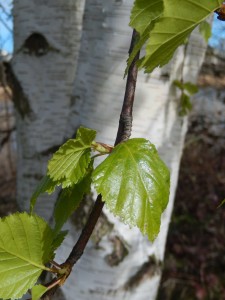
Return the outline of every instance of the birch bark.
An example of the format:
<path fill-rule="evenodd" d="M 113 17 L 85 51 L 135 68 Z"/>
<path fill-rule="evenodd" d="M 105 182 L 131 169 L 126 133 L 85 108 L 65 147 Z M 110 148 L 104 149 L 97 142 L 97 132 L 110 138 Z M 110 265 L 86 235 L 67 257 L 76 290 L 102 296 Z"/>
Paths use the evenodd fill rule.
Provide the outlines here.
<path fill-rule="evenodd" d="M 98 141 L 113 144 L 116 134 L 125 85 L 123 75 L 132 31 L 128 26 L 132 0 L 86 0 L 79 62 L 75 78 L 76 58 L 78 52 L 82 10 L 83 6 L 82 1 L 47 1 L 25 1 L 19 0 L 14 3 L 15 31 L 15 55 L 13 61 L 13 69 L 20 82 L 28 103 L 29 112 L 22 117 L 21 113 L 17 112 L 18 136 L 18 198 L 23 199 L 20 204 L 23 209 L 28 207 L 28 199 L 38 180 L 45 170 L 45 164 L 51 151 L 75 130 L 80 124 L 98 130 Z M 122 299 L 137 300 L 151 300 L 155 299 L 161 274 L 161 264 L 163 260 L 166 239 L 174 198 L 180 161 L 187 125 L 187 119 L 178 116 L 179 94 L 172 85 L 173 79 L 179 79 L 183 73 L 184 80 L 195 80 L 204 56 L 205 45 L 197 33 L 192 36 L 185 58 L 183 47 L 178 50 L 171 64 L 162 70 L 157 70 L 150 75 L 139 74 L 134 112 L 133 137 L 145 137 L 155 144 L 171 171 L 171 188 L 170 201 L 162 219 L 161 231 L 156 241 L 152 244 L 135 229 L 131 229 L 116 219 L 105 208 L 104 213 L 104 223 L 102 219 L 99 226 L 97 242 L 94 235 L 87 249 L 63 288 L 65 299 L 94 300 Z M 21 47 L 32 32 L 42 33 L 50 45 L 48 52 L 40 56 Z M 70 251 L 79 232 L 78 220 L 67 225 L 71 230 L 65 242 L 57 255 L 58 262 L 64 261 Z M 53 202 L 42 197 L 38 209 L 39 213 L 49 218 Z"/>
<path fill-rule="evenodd" d="M 72 89 L 74 82 L 81 35 L 84 0 L 52 0 L 48 1 L 42 0 L 16 0 L 14 4 L 13 14 L 14 20 L 14 54 L 12 62 L 12 83 L 14 87 L 14 100 L 17 111 L 17 140 L 18 150 L 17 195 L 20 208 L 24 210 L 29 208 L 29 199 L 35 187 L 46 171 L 46 163 L 54 150 L 72 134 L 72 129 L 68 130 L 67 125 L 67 120 L 70 112 Z M 48 218 L 54 204 L 48 197 L 41 197 L 37 209 L 40 214 Z"/>
<path fill-rule="evenodd" d="M 138 79 L 134 112 L 133 132 L 132 137 L 144 137 L 150 139 L 157 147 L 161 155 L 171 170 L 171 188 L 170 201 L 162 219 L 161 231 L 156 241 L 152 244 L 135 229 L 131 229 L 117 220 L 104 208 L 104 213 L 109 223 L 113 225 L 113 229 L 105 235 L 103 233 L 97 248 L 94 241 L 90 242 L 87 250 L 64 288 L 66 299 L 71 300 L 75 297 L 86 300 L 91 298 L 98 300 L 108 299 L 151 300 L 155 299 L 161 274 L 161 264 L 163 260 L 167 233 L 173 206 L 173 201 L 176 188 L 179 166 L 187 125 L 187 118 L 178 117 L 179 94 L 172 85 L 173 80 L 183 77 L 184 81 L 195 81 L 204 57 L 205 45 L 198 33 L 193 33 L 185 56 L 184 47 L 179 48 L 171 64 L 162 70 L 156 70 L 152 75 L 146 75 L 140 72 Z M 128 28 L 129 14 L 133 1 L 117 1 L 87 0 L 85 12 L 80 59 L 77 71 L 74 92 L 75 103 L 70 118 L 71 122 L 69 126 L 76 127 L 81 124 L 88 127 L 96 129 L 98 133 L 97 140 L 107 143 L 113 144 L 116 134 L 125 84 L 122 78 L 125 66 L 132 30 Z M 61 253 L 63 258 L 64 254 L 72 245 L 78 229 L 71 224 L 71 230 Z"/>

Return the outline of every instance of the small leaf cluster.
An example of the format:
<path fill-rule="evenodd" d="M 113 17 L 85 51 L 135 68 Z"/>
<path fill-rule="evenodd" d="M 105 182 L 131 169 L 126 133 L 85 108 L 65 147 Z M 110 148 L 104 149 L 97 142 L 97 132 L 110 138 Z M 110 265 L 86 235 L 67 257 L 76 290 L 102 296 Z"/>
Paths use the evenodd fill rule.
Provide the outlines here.
<path fill-rule="evenodd" d="M 181 90 L 180 105 L 179 110 L 179 114 L 180 116 L 184 116 L 187 115 L 192 108 L 192 105 L 190 97 L 199 91 L 197 85 L 194 84 L 190 82 L 187 82 L 183 83 L 182 81 L 176 80 L 173 83 L 177 88 Z"/>
<path fill-rule="evenodd" d="M 168 203 L 170 182 L 169 170 L 160 158 L 154 145 L 145 139 L 131 139 L 114 147 L 94 141 L 97 132 L 91 129 L 80 127 L 75 139 L 71 139 L 61 146 L 49 161 L 46 175 L 41 181 L 31 197 L 30 213 L 17 213 L 0 220 L 0 268 L 3 275 L 0 280 L 0 298 L 5 299 L 18 299 L 31 288 L 32 299 L 37 300 L 50 288 L 39 284 L 35 285 L 42 271 L 54 273 L 60 284 L 64 283 L 68 270 L 63 267 L 54 268 L 55 262 L 52 268 L 45 265 L 54 259 L 54 252 L 61 244 L 67 232 L 61 230 L 64 224 L 79 205 L 84 195 L 90 192 L 92 182 L 97 192 L 101 194 L 109 210 L 122 221 L 132 227 L 135 226 L 152 241 L 156 238 L 159 232 L 161 215 Z M 57 185 L 62 187 L 56 202 L 54 212 L 55 225 L 53 229 L 41 218 L 34 213 L 35 204 L 40 194 L 45 192 L 52 193 Z M 95 156 L 91 156 L 93 151 L 97 151 L 101 154 L 108 154 L 107 158 L 94 170 L 93 163 Z"/>

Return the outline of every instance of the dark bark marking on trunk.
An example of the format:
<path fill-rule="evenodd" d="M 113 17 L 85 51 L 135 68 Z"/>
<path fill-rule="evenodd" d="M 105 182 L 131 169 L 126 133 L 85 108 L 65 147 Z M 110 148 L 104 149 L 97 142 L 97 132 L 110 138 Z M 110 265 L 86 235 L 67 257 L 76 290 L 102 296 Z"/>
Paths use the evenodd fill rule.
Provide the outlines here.
<path fill-rule="evenodd" d="M 12 100 L 16 109 L 19 113 L 23 119 L 30 114 L 31 114 L 32 111 L 30 107 L 28 99 L 24 92 L 22 87 L 14 72 L 10 63 L 4 63 L 5 70 L 6 74 L 6 79 L 12 91 L 13 97 L 12 95 Z"/>
<path fill-rule="evenodd" d="M 33 32 L 27 37 L 22 45 L 16 52 L 17 53 L 21 52 L 27 55 L 39 57 L 48 54 L 48 52 L 54 52 L 58 53 L 61 51 L 50 44 L 45 36 L 41 33 L 37 32 Z"/>
<path fill-rule="evenodd" d="M 140 283 L 148 279 L 153 277 L 156 274 L 160 274 L 161 272 L 162 267 L 162 263 L 156 259 L 154 255 L 152 256 L 150 256 L 148 261 L 144 263 L 134 275 L 130 277 L 128 281 L 125 284 L 123 288 L 123 289 L 128 290 L 134 289 L 136 287 L 140 285 Z"/>
<path fill-rule="evenodd" d="M 105 260 L 109 266 L 110 265 L 111 267 L 119 265 L 129 253 L 128 246 L 119 236 L 115 236 L 109 240 L 113 243 L 113 249 L 112 253 L 106 256 L 105 259 Z"/>

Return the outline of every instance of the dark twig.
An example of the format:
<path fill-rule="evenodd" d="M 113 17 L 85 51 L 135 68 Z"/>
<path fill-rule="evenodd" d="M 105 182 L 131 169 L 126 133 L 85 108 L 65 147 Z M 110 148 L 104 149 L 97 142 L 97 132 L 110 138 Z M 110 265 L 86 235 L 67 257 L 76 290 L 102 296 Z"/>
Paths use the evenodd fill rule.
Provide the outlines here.
<path fill-rule="evenodd" d="M 126 140 L 130 137 L 132 125 L 132 115 L 134 98 L 138 69 L 136 63 L 139 58 L 139 52 L 134 59 L 128 71 L 126 87 L 123 105 L 121 113 L 120 118 L 117 136 L 115 143 L 115 145 Z M 60 267 L 65 267 L 71 270 L 76 263 L 82 255 L 85 248 L 95 227 L 95 226 L 102 211 L 104 204 L 102 200 L 102 196 L 98 194 L 98 196 L 87 222 L 78 240 L 66 261 Z M 134 29 L 133 33 L 129 53 L 131 53 L 135 44 L 135 42 L 138 34 Z M 45 300 L 50 299 L 57 289 L 54 286 L 54 290 L 50 290 L 41 298 Z M 55 281 L 58 279 L 56 277 Z"/>
<path fill-rule="evenodd" d="M 132 128 L 132 124 L 133 116 L 132 118 L 133 106 L 135 92 L 138 69 L 136 63 L 139 58 L 139 52 L 138 52 L 129 68 L 128 73 L 125 92 L 123 104 L 119 122 L 119 126 L 117 134 L 117 136 L 115 144 L 116 145 L 121 142 L 126 140 L 130 138 Z M 129 54 L 131 54 L 138 36 L 138 34 L 134 29 L 133 33 L 130 47 L 129 52 Z"/>

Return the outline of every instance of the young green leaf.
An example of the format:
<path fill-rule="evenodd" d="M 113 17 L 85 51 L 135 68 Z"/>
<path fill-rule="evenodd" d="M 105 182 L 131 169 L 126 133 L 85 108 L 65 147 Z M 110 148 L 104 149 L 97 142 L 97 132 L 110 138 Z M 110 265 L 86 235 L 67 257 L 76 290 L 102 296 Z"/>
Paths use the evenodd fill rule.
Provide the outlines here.
<path fill-rule="evenodd" d="M 61 229 L 63 225 L 68 219 L 73 212 L 77 209 L 84 195 L 90 192 L 91 181 L 91 177 L 93 169 L 93 160 L 90 164 L 88 169 L 86 173 L 82 179 L 76 184 L 73 187 L 62 190 L 56 203 L 54 213 L 55 223 L 55 227 L 54 231 L 58 233 Z"/>
<path fill-rule="evenodd" d="M 42 285 L 37 285 L 33 286 L 33 287 L 31 291 L 32 296 L 32 300 L 39 300 L 42 296 L 43 295 L 45 294 L 48 289 L 48 288 Z"/>
<path fill-rule="evenodd" d="M 198 92 L 198 87 L 197 85 L 190 82 L 187 82 L 183 83 L 183 82 L 178 80 L 174 80 L 173 83 L 173 84 L 183 92 L 183 91 L 187 91 L 189 95 L 192 95 Z"/>
<path fill-rule="evenodd" d="M 188 114 L 188 113 L 192 108 L 192 104 L 190 100 L 190 96 L 189 96 L 185 93 L 184 92 L 181 94 L 180 103 L 180 109 L 179 114 L 180 116 L 184 116 Z"/>
<path fill-rule="evenodd" d="M 129 140 L 116 146 L 112 152 L 93 172 L 93 181 L 97 192 L 102 194 L 103 199 L 106 203 L 111 212 L 120 217 L 123 221 L 131 226 L 137 226 L 143 234 L 147 234 L 149 239 L 153 241 L 159 233 L 161 214 L 166 207 L 168 202 L 170 181 L 169 170 L 159 156 L 153 144 L 142 138 Z"/>
<path fill-rule="evenodd" d="M 182 91 L 183 91 L 184 87 L 183 82 L 182 82 L 179 80 L 174 80 L 173 83 L 174 85 Z"/>
<path fill-rule="evenodd" d="M 133 61 L 138 52 L 142 49 L 143 45 L 145 44 L 149 37 L 149 33 L 153 27 L 154 25 L 152 21 L 150 24 L 143 33 L 144 34 L 139 35 L 137 39 L 134 47 L 132 52 L 130 54 L 127 61 L 127 66 L 125 72 L 124 77 L 127 75 L 129 67 L 131 66 L 131 64 Z"/>
<path fill-rule="evenodd" d="M 81 127 L 78 128 L 76 136 L 76 139 L 81 139 L 84 144 L 87 145 L 91 145 L 92 141 L 95 139 L 96 135 L 96 131 L 91 129 L 87 128 L 81 126 Z"/>
<path fill-rule="evenodd" d="M 204 21 L 200 23 L 199 27 L 199 31 L 205 40 L 205 41 L 207 44 L 209 39 L 211 36 L 211 25 L 206 21 Z"/>
<path fill-rule="evenodd" d="M 48 175 L 52 180 L 58 182 L 59 180 L 62 184 L 62 187 L 66 187 L 71 186 L 75 184 L 85 175 L 86 171 L 91 159 L 90 155 L 91 149 L 91 143 L 95 137 L 96 133 L 94 130 L 89 129 L 81 127 L 78 132 L 76 139 L 71 139 L 61 146 L 57 152 L 53 156 L 48 165 Z"/>
<path fill-rule="evenodd" d="M 163 0 L 150 0 L 152 1 L 146 0 L 136 0 L 133 7 L 131 12 L 130 21 L 129 25 L 133 28 L 134 28 L 141 34 L 143 34 L 146 30 L 146 28 L 148 28 L 152 21 L 159 17 L 162 14 L 163 10 Z"/>
<path fill-rule="evenodd" d="M 53 247 L 54 251 L 55 250 L 60 246 L 68 233 L 68 230 L 64 230 L 62 231 L 56 232 L 55 230 L 54 234 Z"/>
<path fill-rule="evenodd" d="M 16 213 L 0 220 L 0 268 L 1 272 L 0 283 L 0 297 L 4 299 L 18 299 L 30 289 L 36 282 L 43 270 L 50 270 L 44 266 L 50 260 L 54 257 L 52 248 L 53 236 L 53 232 L 46 222 L 41 218 L 36 215 L 30 215 L 26 213 Z"/>
<path fill-rule="evenodd" d="M 129 26 L 130 25 L 133 29 L 134 27 L 139 34 L 139 37 L 136 42 L 134 48 L 127 61 L 127 67 L 125 73 L 126 76 L 128 69 L 137 53 L 139 52 L 145 43 L 149 38 L 150 32 L 152 29 L 154 25 L 154 21 L 162 14 L 163 10 L 163 0 L 155 0 L 151 1 L 147 0 L 136 0 L 133 7 L 131 13 Z"/>
<path fill-rule="evenodd" d="M 43 177 L 38 185 L 35 190 L 31 198 L 30 203 L 30 212 L 33 213 L 33 210 L 36 203 L 37 199 L 42 193 L 47 192 L 50 194 L 54 191 L 57 184 L 57 183 L 53 181 L 50 177 L 46 175 L 46 176 Z"/>
<path fill-rule="evenodd" d="M 189 95 L 193 95 L 198 92 L 198 87 L 197 85 L 190 82 L 187 82 L 183 84 L 183 89 L 187 91 L 189 94 Z"/>
<path fill-rule="evenodd" d="M 181 45 L 194 29 L 224 2 L 221 0 L 164 0 L 164 11 L 162 16 L 157 21 L 150 34 L 150 38 L 146 48 L 146 55 L 144 59 L 140 61 L 139 67 L 144 68 L 146 72 L 152 72 L 156 67 L 165 65 L 172 57 L 177 47 Z"/>

